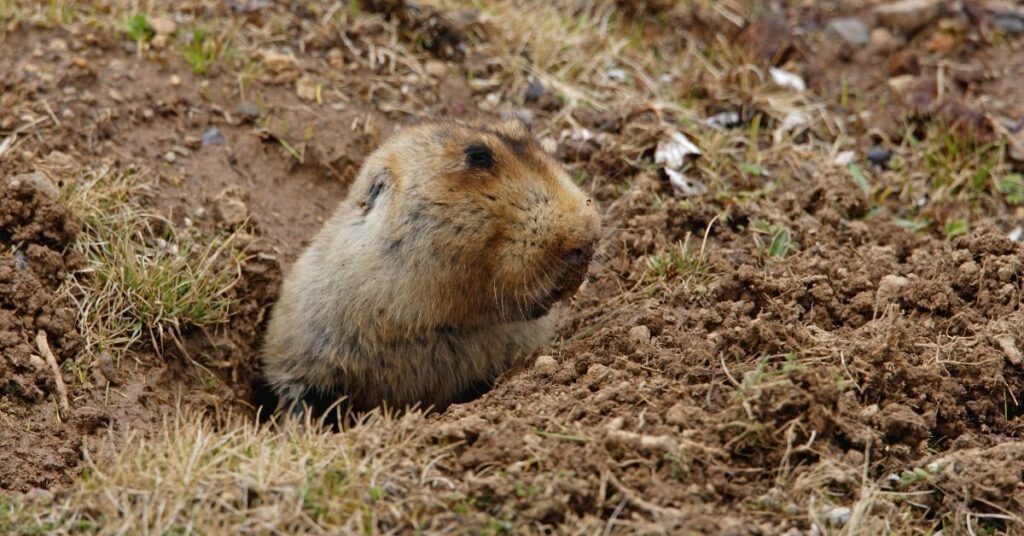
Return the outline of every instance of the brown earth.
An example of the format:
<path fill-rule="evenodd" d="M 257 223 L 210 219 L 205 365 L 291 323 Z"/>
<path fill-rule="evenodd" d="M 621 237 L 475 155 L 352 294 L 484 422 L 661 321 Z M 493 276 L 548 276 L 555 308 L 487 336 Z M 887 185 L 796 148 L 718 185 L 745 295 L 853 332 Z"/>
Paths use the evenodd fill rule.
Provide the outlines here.
<path fill-rule="evenodd" d="M 627 165 L 614 148 L 569 142 L 559 146 L 560 157 L 598 177 L 585 183 L 602 207 L 607 235 L 586 284 L 561 314 L 563 340 L 541 352 L 555 359 L 508 375 L 484 397 L 431 418 L 437 441 L 458 441 L 455 458 L 440 467 L 492 517 L 524 519 L 541 528 L 629 519 L 640 530 L 736 534 L 783 534 L 810 496 L 827 495 L 846 505 L 870 489 L 885 495 L 873 507 L 895 511 L 911 496 L 922 519 L 960 510 L 1006 516 L 993 527 L 1013 534 L 1024 511 L 1024 316 L 1021 306 L 1024 246 L 1005 237 L 1018 222 L 1013 213 L 995 215 L 957 239 L 902 228 L 846 175 L 831 168 L 805 167 L 763 200 L 739 205 L 704 197 L 687 204 L 651 203 L 672 196 L 670 185 L 652 170 Z M 0 162 L 0 236 L 6 249 L 0 263 L 0 490 L 6 493 L 66 487 L 80 475 L 83 451 L 96 458 L 117 448 L 128 435 L 152 431 L 178 406 L 252 413 L 256 347 L 282 273 L 341 197 L 364 156 L 395 127 L 421 116 L 470 114 L 477 98 L 461 75 L 476 65 L 457 50 L 463 35 L 444 33 L 430 52 L 453 59 L 448 74 L 409 80 L 408 97 L 374 95 L 369 76 L 401 77 L 347 61 L 351 92 L 322 105 L 296 95 L 292 67 L 263 73 L 240 95 L 235 78 L 219 72 L 197 77 L 179 57 L 137 52 L 113 33 L 18 27 L 6 33 L 0 62 L 0 136 L 37 121 Z M 72 298 L 59 289 L 81 262 L 70 249 L 78 226 L 53 196 L 79 169 L 101 165 L 146 170 L 155 180 L 137 202 L 180 226 L 236 230 L 248 254 L 241 281 L 233 290 L 239 307 L 228 325 L 185 333 L 188 353 L 220 379 L 212 388 L 175 347 L 158 353 L 145 346 L 117 364 L 116 380 L 82 357 Z M 886 65 L 836 49 L 808 62 L 823 69 L 836 56 L 850 59 L 835 71 L 864 71 L 857 79 L 866 95 L 890 76 Z M 72 412 L 59 419 L 53 373 L 41 365 L 35 335 L 42 330 L 62 367 Z M 623 137 L 650 117 L 580 113 L 582 126 Z M 792 240 L 785 258 L 771 257 L 753 237 L 761 222 L 789 230 Z M 330 69 L 328 53 L 336 44 L 311 41 L 293 70 L 320 75 Z M 652 280 L 650 258 L 678 250 L 685 240 L 698 266 L 678 264 Z M 1019 88 L 995 76 L 972 84 L 970 95 L 996 94 L 1008 102 Z M 983 63 L 1021 57 L 981 45 L 967 57 Z M 551 116 L 542 98 L 529 106 L 541 125 Z M 275 5 L 258 16 L 303 18 Z M 817 91 L 832 95 L 825 78 L 807 77 Z M 788 17 L 804 25 L 815 22 L 794 9 Z M 1020 119 L 1022 110 L 1003 106 L 998 113 Z M 368 26 L 360 43 L 384 37 Z M 768 43 L 770 61 L 777 61 L 779 45 Z M 242 218 L 224 215 L 233 206 Z"/>

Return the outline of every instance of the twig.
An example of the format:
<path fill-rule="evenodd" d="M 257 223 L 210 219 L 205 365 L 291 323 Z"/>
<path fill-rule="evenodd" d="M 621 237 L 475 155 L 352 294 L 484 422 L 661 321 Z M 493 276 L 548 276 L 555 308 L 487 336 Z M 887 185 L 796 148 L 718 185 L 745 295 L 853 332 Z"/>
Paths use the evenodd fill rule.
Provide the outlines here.
<path fill-rule="evenodd" d="M 678 520 L 682 520 L 684 516 L 683 512 L 677 509 L 673 508 L 662 507 L 647 501 L 642 498 L 634 491 L 618 480 L 614 474 L 608 473 L 610 483 L 620 491 L 625 499 L 636 507 L 646 511 L 652 514 L 657 518 Z"/>
<path fill-rule="evenodd" d="M 45 331 L 41 330 L 37 334 L 36 339 L 36 343 L 39 350 L 49 365 L 54 377 L 57 391 L 60 417 L 65 418 L 70 415 L 70 408 L 68 399 L 66 386 L 63 380 L 59 366 L 48 344 Z"/>

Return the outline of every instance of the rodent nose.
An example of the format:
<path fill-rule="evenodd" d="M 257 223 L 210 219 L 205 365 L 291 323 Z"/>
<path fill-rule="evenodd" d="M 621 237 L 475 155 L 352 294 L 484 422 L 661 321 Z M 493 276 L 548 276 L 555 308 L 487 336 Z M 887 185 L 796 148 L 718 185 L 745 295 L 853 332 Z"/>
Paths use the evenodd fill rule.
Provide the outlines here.
<path fill-rule="evenodd" d="M 563 255 L 563 260 L 569 268 L 578 268 L 584 266 L 590 262 L 594 252 L 594 242 L 589 242 L 581 246 L 571 249 Z"/>

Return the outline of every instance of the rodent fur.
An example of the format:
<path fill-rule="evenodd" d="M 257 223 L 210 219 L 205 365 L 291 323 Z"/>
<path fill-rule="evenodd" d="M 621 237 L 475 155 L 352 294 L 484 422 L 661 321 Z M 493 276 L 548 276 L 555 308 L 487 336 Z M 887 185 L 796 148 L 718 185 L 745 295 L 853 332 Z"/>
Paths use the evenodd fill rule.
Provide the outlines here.
<path fill-rule="evenodd" d="M 551 341 L 555 329 L 548 313 L 554 303 L 571 295 L 583 280 L 599 232 L 600 220 L 589 199 L 574 183 L 560 164 L 542 149 L 522 121 L 514 119 L 494 123 L 442 121 L 406 128 L 369 155 L 344 199 L 288 273 L 271 316 L 262 357 L 263 375 L 283 406 L 306 404 L 319 412 L 342 396 L 348 409 L 360 411 L 383 405 L 399 409 L 415 404 L 439 409 L 486 389 L 500 374 L 521 363 L 537 348 Z"/>

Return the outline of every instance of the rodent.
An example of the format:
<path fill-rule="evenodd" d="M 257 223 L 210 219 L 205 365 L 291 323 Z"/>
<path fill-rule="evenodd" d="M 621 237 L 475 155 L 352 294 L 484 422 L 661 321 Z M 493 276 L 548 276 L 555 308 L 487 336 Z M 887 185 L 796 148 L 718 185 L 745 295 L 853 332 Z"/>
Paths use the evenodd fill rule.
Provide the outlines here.
<path fill-rule="evenodd" d="M 483 392 L 504 372 L 524 362 L 534 350 L 552 340 L 556 327 L 548 314 L 555 303 L 573 295 L 584 279 L 600 233 L 600 219 L 591 200 L 572 180 L 562 165 L 543 149 L 522 120 L 508 119 L 495 122 L 444 120 L 409 127 L 396 134 L 368 156 L 346 196 L 285 277 L 279 299 L 272 309 L 261 359 L 264 379 L 279 400 L 278 408 L 310 408 L 321 413 L 342 396 L 347 410 L 362 411 L 382 406 L 401 410 L 413 405 L 439 410 Z"/>

